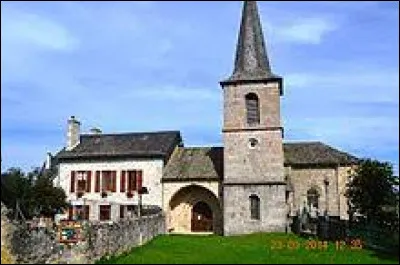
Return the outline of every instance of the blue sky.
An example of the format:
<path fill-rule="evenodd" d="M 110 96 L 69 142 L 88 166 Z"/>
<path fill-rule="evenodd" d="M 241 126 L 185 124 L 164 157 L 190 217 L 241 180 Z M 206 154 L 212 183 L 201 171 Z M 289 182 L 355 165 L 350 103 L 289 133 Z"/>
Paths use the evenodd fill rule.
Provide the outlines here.
<path fill-rule="evenodd" d="M 74 2 L 1 2 L 1 141 L 2 171 L 12 166 L 19 166 L 26 170 L 43 163 L 47 151 L 55 153 L 65 145 L 67 118 L 74 114 L 82 123 L 82 133 L 94 126 L 100 127 L 105 133 L 140 131 L 181 130 L 186 146 L 207 145 L 221 145 L 222 105 L 222 92 L 218 82 L 231 75 L 242 6 L 242 2 L 89 2 L 78 1 Z M 397 169 L 399 160 L 399 2 L 258 2 L 271 64 L 274 72 L 284 77 L 285 94 L 282 98 L 282 114 L 286 141 L 322 141 L 337 148 L 361 157 L 370 157 L 392 162 Z"/>

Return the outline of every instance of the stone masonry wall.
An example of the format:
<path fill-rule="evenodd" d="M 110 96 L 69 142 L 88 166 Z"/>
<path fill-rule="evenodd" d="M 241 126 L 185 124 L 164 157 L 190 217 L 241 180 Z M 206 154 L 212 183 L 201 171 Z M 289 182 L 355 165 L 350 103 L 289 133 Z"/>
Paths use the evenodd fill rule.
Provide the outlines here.
<path fill-rule="evenodd" d="M 56 263 L 59 255 L 58 250 L 58 245 L 56 241 L 56 235 L 53 231 L 45 230 L 37 230 L 29 231 L 26 227 L 19 225 L 17 229 L 14 232 L 11 241 L 11 250 L 18 264 L 29 264 L 52 263 Z"/>
<path fill-rule="evenodd" d="M 224 186 L 225 199 L 224 200 L 224 235 L 232 235 L 259 232 L 284 232 L 287 224 L 287 220 L 286 216 L 287 210 L 285 203 L 285 185 L 234 185 L 230 186 Z M 260 220 L 255 220 L 251 219 L 250 201 L 249 197 L 254 194 L 260 198 Z"/>
<path fill-rule="evenodd" d="M 10 247 L 10 237 L 12 234 L 14 229 L 14 225 L 12 225 L 9 221 L 6 216 L 8 211 L 5 206 L 1 202 L 1 264 L 13 264 L 17 261 L 15 261 L 15 257 L 11 254 Z"/>
<path fill-rule="evenodd" d="M 224 96 L 224 129 L 240 129 L 248 127 L 246 120 L 246 116 L 245 95 L 249 93 L 256 93 L 259 99 L 260 115 L 260 124 L 253 128 L 277 127 L 281 127 L 280 98 L 280 92 L 278 82 L 271 82 L 267 84 L 243 84 L 226 86 L 223 90 Z"/>
<path fill-rule="evenodd" d="M 2 203 L 1 208 L 1 227 L 2 263 L 3 265 L 3 254 L 5 254 L 4 261 L 6 263 L 13 263 L 24 264 L 28 263 L 32 264 L 41 263 L 53 263 L 54 259 L 58 257 L 57 249 L 57 245 L 54 232 L 47 230 L 28 230 L 27 226 L 11 221 L 6 217 L 8 210 Z"/>
<path fill-rule="evenodd" d="M 328 207 L 328 214 L 332 216 L 339 216 L 339 202 L 338 185 L 337 168 L 331 167 L 333 168 L 291 168 L 290 173 L 290 179 L 292 183 L 294 190 L 294 201 L 293 209 L 301 210 L 307 200 L 307 190 L 313 187 L 316 188 L 320 196 L 319 199 L 319 208 L 321 215 Z M 326 194 L 324 181 L 325 179 L 329 180 L 329 184 L 327 188 L 328 194 Z"/>
<path fill-rule="evenodd" d="M 86 255 L 87 263 L 92 263 L 102 257 L 121 254 L 129 250 L 133 247 L 141 245 L 147 242 L 157 236 L 166 232 L 165 223 L 165 218 L 163 214 L 157 214 L 153 215 L 145 216 L 140 220 L 136 219 L 130 219 L 122 220 L 108 224 L 106 223 L 90 224 L 86 232 Z"/>
<path fill-rule="evenodd" d="M 3 215 L 3 204 L 2 207 L 2 238 L 2 265 L 4 260 L 7 263 L 30 264 L 91 264 L 105 256 L 117 255 L 129 250 L 133 247 L 141 245 L 152 239 L 156 236 L 165 233 L 165 217 L 162 213 L 144 216 L 140 219 L 131 219 L 121 220 L 117 222 L 103 223 L 96 223 L 92 222 L 84 225 L 84 232 L 85 240 L 76 244 L 67 246 L 59 244 L 57 240 L 57 231 L 52 229 L 29 230 L 26 226 L 12 222 Z M 3 258 L 3 253 L 7 256 Z"/>

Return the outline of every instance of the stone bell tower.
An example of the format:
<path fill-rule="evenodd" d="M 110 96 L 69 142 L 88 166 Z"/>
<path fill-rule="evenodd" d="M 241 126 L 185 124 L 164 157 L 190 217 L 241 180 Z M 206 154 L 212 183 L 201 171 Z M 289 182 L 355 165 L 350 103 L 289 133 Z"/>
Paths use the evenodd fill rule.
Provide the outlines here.
<path fill-rule="evenodd" d="M 272 73 L 265 47 L 264 39 L 256 1 L 244 1 L 233 74 L 227 79 L 221 82 L 224 98 L 224 112 L 223 133 L 224 155 L 223 202 L 224 214 L 224 234 L 227 235 L 266 231 L 284 231 L 286 223 L 285 198 L 284 163 L 283 146 L 282 142 L 283 134 L 280 111 L 280 98 L 283 94 L 282 78 Z"/>

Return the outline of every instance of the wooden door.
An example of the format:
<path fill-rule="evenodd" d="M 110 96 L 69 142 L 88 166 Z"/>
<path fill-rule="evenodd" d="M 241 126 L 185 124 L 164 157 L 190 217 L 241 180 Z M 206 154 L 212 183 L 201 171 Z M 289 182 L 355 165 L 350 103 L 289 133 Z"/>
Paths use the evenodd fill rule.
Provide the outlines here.
<path fill-rule="evenodd" d="M 204 202 L 198 202 L 193 206 L 192 213 L 191 227 L 193 232 L 212 232 L 213 230 L 213 218 L 211 208 Z"/>

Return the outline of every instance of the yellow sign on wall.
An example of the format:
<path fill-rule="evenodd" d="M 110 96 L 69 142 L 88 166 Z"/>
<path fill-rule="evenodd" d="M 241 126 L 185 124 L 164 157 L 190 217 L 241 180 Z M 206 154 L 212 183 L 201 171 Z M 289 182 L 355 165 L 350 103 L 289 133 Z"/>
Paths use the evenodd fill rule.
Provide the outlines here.
<path fill-rule="evenodd" d="M 60 243 L 76 243 L 80 241 L 83 241 L 82 230 L 82 226 L 81 222 L 77 221 L 63 220 L 64 221 L 60 221 L 60 223 L 58 227 L 58 238 Z"/>

